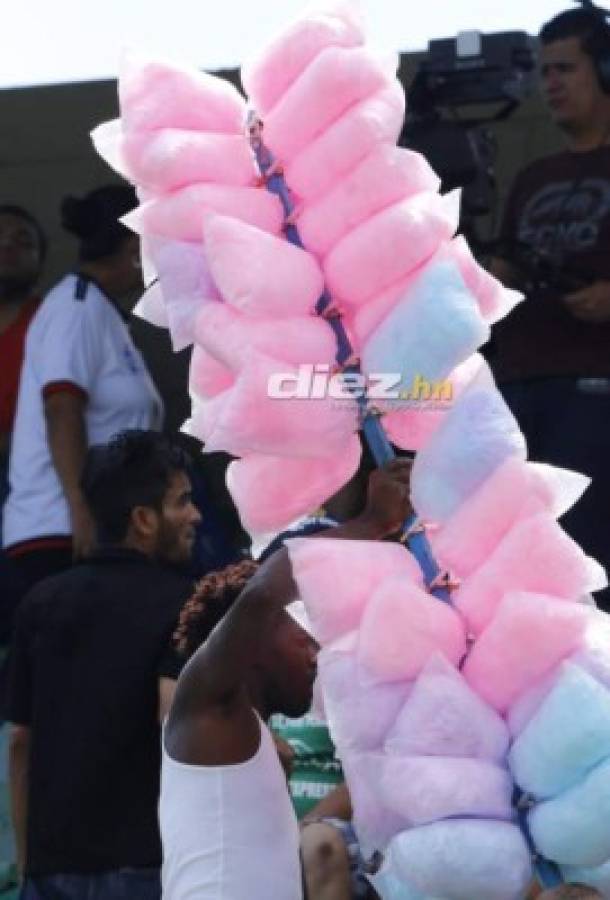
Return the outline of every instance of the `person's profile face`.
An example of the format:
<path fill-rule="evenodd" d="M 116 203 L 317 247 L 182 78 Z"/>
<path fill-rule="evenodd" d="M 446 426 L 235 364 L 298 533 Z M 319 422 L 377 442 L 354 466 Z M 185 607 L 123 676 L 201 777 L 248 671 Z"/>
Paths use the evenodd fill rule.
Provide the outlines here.
<path fill-rule="evenodd" d="M 188 561 L 191 555 L 196 533 L 196 528 L 202 517 L 192 501 L 190 480 L 185 472 L 174 472 L 171 477 L 167 490 L 164 496 L 159 521 L 156 552 L 157 558 L 170 563 L 180 563 Z"/>
<path fill-rule="evenodd" d="M 27 291 L 33 287 L 39 275 L 41 266 L 41 250 L 39 238 L 34 226 L 26 220 L 12 213 L 0 213 L 0 287 L 3 283 L 15 290 Z"/>
<path fill-rule="evenodd" d="M 279 712 L 290 717 L 300 717 L 310 709 L 313 696 L 313 687 L 317 672 L 317 665 L 316 661 L 319 645 L 292 617 L 285 609 L 278 614 L 277 622 L 269 646 L 269 657 L 267 667 L 269 675 L 269 690 L 272 712 Z"/>
<path fill-rule="evenodd" d="M 542 45 L 540 52 L 540 84 L 542 93 L 554 122 L 561 127 L 580 127 L 593 124 L 597 116 L 600 103 L 605 97 L 599 83 L 592 59 L 584 50 L 580 38 L 573 37 Z"/>

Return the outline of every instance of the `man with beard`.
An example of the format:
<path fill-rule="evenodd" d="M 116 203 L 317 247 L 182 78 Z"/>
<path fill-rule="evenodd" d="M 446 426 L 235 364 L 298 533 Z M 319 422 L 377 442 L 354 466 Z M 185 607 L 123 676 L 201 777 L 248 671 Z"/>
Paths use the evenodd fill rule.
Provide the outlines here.
<path fill-rule="evenodd" d="M 57 900 L 159 900 L 161 849 L 157 820 L 160 763 L 160 738 L 158 712 L 158 667 L 192 583 L 175 568 L 189 559 L 199 515 L 191 501 L 186 457 L 168 439 L 154 432 L 130 431 L 88 451 L 81 486 L 98 531 L 99 552 L 69 570 L 39 582 L 22 602 L 18 612 L 11 656 L 7 718 L 13 723 L 9 756 L 12 808 L 20 864 L 25 876 L 21 900 L 40 900 L 51 896 Z"/>
<path fill-rule="evenodd" d="M 8 490 L 7 478 L 8 454 L 16 406 L 20 372 L 27 329 L 40 301 L 32 293 L 40 274 L 46 250 L 46 239 L 39 224 L 31 214 L 19 206 L 0 203 L 0 358 L 2 362 L 2 377 L 0 381 L 0 508 L 3 503 Z"/>

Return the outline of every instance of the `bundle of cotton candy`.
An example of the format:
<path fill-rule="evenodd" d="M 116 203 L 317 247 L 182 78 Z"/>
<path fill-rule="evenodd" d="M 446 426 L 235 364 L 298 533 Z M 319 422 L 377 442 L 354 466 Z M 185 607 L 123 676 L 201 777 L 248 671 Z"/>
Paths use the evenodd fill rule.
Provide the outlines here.
<path fill-rule="evenodd" d="M 314 632 L 323 645 L 319 658 L 319 673 L 329 725 L 348 778 L 359 840 L 366 854 L 399 845 L 397 835 L 422 832 L 425 851 L 433 857 L 436 831 L 427 831 L 432 823 L 457 822 L 456 840 L 468 848 L 471 817 L 495 832 L 520 880 L 531 873 L 525 843 L 514 824 L 498 831 L 497 825 L 513 822 L 513 780 L 504 763 L 510 736 L 502 717 L 474 691 L 456 667 L 467 652 L 464 627 L 454 610 L 422 591 L 420 574 L 412 569 L 413 560 L 400 545 L 318 538 L 293 540 L 288 547 L 295 581 L 309 614 Z M 401 870 L 397 877 L 424 896 L 471 897 L 476 886 L 478 897 L 516 897 L 515 890 L 497 894 L 495 881 L 485 866 L 465 869 L 455 877 L 450 894 L 436 894 L 436 876 L 426 869 L 417 884 Z"/>
<path fill-rule="evenodd" d="M 577 599 L 590 591 L 602 588 L 607 584 L 604 570 L 596 561 L 586 555 L 575 541 L 568 536 L 549 513 L 544 511 L 518 521 L 498 544 L 486 560 L 467 577 L 455 595 L 455 605 L 463 614 L 471 631 L 478 635 L 492 620 L 503 598 L 508 591 L 527 591 L 570 600 Z"/>
<path fill-rule="evenodd" d="M 465 391 L 445 416 L 440 425 L 416 457 L 411 480 L 413 502 L 419 516 L 426 520 L 444 523 L 459 507 L 503 462 L 512 457 L 524 460 L 526 455 L 525 441 L 515 420 L 496 389 L 475 384 Z"/>
<path fill-rule="evenodd" d="M 527 464 L 523 437 L 477 352 L 490 327 L 520 299 L 481 270 L 457 232 L 459 196 L 440 196 L 438 179 L 423 158 L 395 146 L 404 114 L 404 93 L 391 64 L 371 53 L 352 7 L 340 4 L 303 18 L 281 34 L 244 70 L 244 83 L 264 118 L 262 148 L 257 123 L 250 131 L 264 176 L 258 186 L 250 148 L 242 134 L 246 105 L 235 89 L 206 75 L 168 64 L 131 59 L 120 76 L 121 120 L 96 134 L 96 142 L 112 164 L 138 185 L 142 204 L 126 220 L 144 239 L 151 275 L 161 282 L 148 299 L 152 316 L 169 324 L 176 346 L 195 341 L 190 380 L 194 406 L 189 428 L 212 450 L 224 450 L 240 457 L 229 469 L 229 484 L 246 526 L 254 533 L 278 530 L 334 493 L 359 466 L 359 412 L 355 399 L 300 398 L 304 365 L 330 367 L 336 354 L 328 324 L 314 317 L 318 299 L 326 288 L 367 375 L 396 373 L 399 393 L 451 383 L 451 403 L 434 410 L 423 404 L 398 409 L 375 399 L 397 444 L 418 451 L 411 483 L 417 516 L 441 526 L 434 542 L 442 562 L 464 579 L 450 606 L 429 594 L 414 561 L 401 545 L 332 541 L 293 541 L 289 550 L 297 583 L 322 647 L 319 667 L 328 715 L 351 788 L 359 837 L 366 852 L 387 849 L 385 898 L 401 883 L 406 896 L 455 900 L 513 900 L 523 894 L 530 872 L 529 854 L 511 808 L 512 781 L 506 763 L 509 736 L 503 715 L 517 736 L 510 759 L 518 779 L 562 790 L 555 796 L 542 795 L 529 820 L 538 847 L 566 865 L 599 866 L 605 862 L 606 836 L 586 840 L 606 806 L 608 760 L 603 754 L 606 726 L 598 726 L 594 710 L 606 715 L 598 690 L 583 678 L 599 680 L 610 652 L 591 650 L 591 614 L 578 598 L 603 584 L 603 575 L 554 521 L 585 489 L 581 477 Z M 540 741 L 536 715 L 559 731 L 568 701 L 585 695 L 590 723 L 579 769 L 574 760 L 584 746 L 567 732 L 554 763 L 541 773 L 531 759 Z M 299 233 L 304 247 L 288 245 L 281 232 L 289 234 Z M 584 676 L 560 666 L 583 659 Z M 597 789 L 603 799 L 594 815 L 588 803 Z M 290 223 L 283 223 L 287 195 L 294 205 Z"/>
<path fill-rule="evenodd" d="M 462 578 L 471 574 L 485 562 L 517 522 L 538 512 L 547 511 L 556 518 L 564 514 L 578 499 L 590 481 L 578 473 L 541 464 L 527 463 L 520 457 L 512 456 L 501 463 L 482 484 L 459 506 L 438 531 L 432 531 L 430 538 L 435 555 L 441 564 Z"/>

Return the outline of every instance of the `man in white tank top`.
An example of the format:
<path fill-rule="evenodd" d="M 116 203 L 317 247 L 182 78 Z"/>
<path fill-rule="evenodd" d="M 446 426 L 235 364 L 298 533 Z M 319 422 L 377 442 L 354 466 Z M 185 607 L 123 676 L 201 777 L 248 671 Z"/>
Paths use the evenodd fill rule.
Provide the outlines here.
<path fill-rule="evenodd" d="M 273 712 L 299 718 L 310 708 L 316 671 L 317 643 L 284 609 L 297 595 L 286 550 L 279 550 L 253 575 L 223 618 L 182 671 L 164 731 L 160 808 L 160 821 L 164 855 L 162 880 L 164 900 L 301 900 L 303 895 L 299 853 L 299 831 L 277 752 L 265 722 Z M 409 514 L 409 462 L 397 460 L 371 475 L 365 512 L 324 536 L 366 540 L 381 539 L 396 531 Z"/>

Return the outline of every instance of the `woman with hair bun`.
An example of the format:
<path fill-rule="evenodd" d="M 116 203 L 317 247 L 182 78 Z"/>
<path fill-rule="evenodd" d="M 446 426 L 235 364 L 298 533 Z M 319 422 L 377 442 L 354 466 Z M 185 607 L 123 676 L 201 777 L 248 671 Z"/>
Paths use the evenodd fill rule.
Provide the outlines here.
<path fill-rule="evenodd" d="M 127 185 L 109 185 L 92 191 L 82 198 L 66 197 L 61 206 L 62 226 L 79 240 L 78 265 L 47 294 L 28 331 L 9 467 L 10 493 L 4 509 L 4 547 L 19 571 L 20 593 L 47 575 L 68 567 L 73 560 L 90 554 L 95 541 L 93 523 L 80 488 L 80 474 L 88 445 L 107 442 L 114 434 L 127 428 L 160 428 L 162 421 L 161 401 L 141 357 L 130 338 L 127 317 L 142 288 L 138 238 L 118 220 L 137 205 L 135 191 Z"/>

